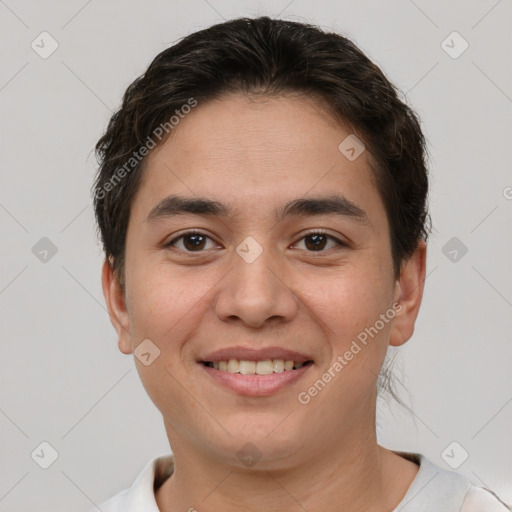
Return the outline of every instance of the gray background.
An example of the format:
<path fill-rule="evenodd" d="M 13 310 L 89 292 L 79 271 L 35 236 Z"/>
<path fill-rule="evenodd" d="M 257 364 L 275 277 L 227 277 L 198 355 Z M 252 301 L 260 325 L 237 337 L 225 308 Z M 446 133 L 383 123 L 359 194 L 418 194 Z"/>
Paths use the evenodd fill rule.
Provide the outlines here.
<path fill-rule="evenodd" d="M 233 16 L 266 14 L 315 23 L 341 32 L 361 47 L 402 91 L 421 117 L 430 146 L 432 178 L 430 200 L 434 229 L 430 243 L 425 293 L 414 336 L 398 353 L 411 412 L 395 407 L 382 407 L 378 429 L 380 441 L 389 448 L 422 452 L 437 464 L 450 470 L 441 453 L 449 453 L 451 461 L 460 461 L 466 450 L 470 457 L 457 469 L 479 485 L 491 486 L 506 502 L 512 503 L 512 385 L 511 381 L 512 281 L 511 262 L 512 179 L 510 150 L 512 137 L 511 1 L 325 1 L 285 0 L 269 2 L 223 0 L 157 1 L 28 1 L 0 0 L 0 67 L 1 149 L 0 226 L 2 237 L 0 292 L 2 355 L 0 359 L 0 511 L 54 511 L 85 510 L 129 486 L 149 459 L 169 450 L 160 413 L 147 396 L 139 380 L 132 357 L 119 352 L 115 333 L 106 312 L 100 281 L 102 253 L 95 236 L 90 192 L 96 164 L 92 149 L 130 82 L 143 72 L 154 56 L 182 36 Z M 455 30 L 470 44 L 465 52 L 453 59 L 441 44 Z M 49 50 L 50 40 L 40 41 L 45 30 L 58 42 L 58 49 L 45 60 L 31 48 L 32 41 Z M 59 249 L 45 256 L 32 248 L 45 236 Z M 59 455 L 47 470 L 40 467 L 51 451 L 40 444 L 46 440 Z M 462 48 L 462 40 L 450 38 L 446 42 L 457 54 Z M 467 246 L 466 255 L 450 243 Z"/>

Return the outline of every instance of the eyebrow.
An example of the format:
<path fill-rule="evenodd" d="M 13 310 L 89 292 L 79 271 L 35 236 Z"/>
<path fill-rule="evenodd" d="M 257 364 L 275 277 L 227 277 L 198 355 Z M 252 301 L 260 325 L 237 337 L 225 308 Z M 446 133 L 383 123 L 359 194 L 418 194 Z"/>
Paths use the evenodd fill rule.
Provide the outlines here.
<path fill-rule="evenodd" d="M 367 226 L 372 226 L 365 211 L 344 196 L 336 195 L 308 198 L 299 198 L 288 203 L 274 212 L 275 218 L 278 222 L 288 216 L 309 216 L 331 214 L 347 217 Z M 216 217 L 226 217 L 233 214 L 232 208 L 215 200 L 203 197 L 196 197 L 192 198 L 174 195 L 169 195 L 157 203 L 152 209 L 146 218 L 146 222 L 151 222 L 160 219 L 172 217 L 182 214 L 191 214 Z"/>

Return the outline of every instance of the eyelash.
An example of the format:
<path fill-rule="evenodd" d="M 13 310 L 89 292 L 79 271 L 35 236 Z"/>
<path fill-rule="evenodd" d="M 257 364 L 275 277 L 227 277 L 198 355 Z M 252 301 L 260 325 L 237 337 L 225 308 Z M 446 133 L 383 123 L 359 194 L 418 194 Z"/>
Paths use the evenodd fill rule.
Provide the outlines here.
<path fill-rule="evenodd" d="M 338 248 L 343 247 L 348 247 L 348 245 L 337 238 L 329 234 L 321 229 L 317 229 L 317 230 L 307 233 L 298 240 L 301 241 L 309 236 L 316 235 L 322 235 L 329 239 L 333 240 L 337 244 Z M 164 245 L 165 248 L 173 246 L 176 242 L 185 237 L 195 235 L 199 235 L 212 240 L 209 236 L 199 231 L 194 230 L 190 230 L 183 233 L 177 237 L 173 239 Z M 198 251 L 191 251 L 185 250 L 184 252 L 191 254 L 205 252 L 204 250 Z M 306 252 L 317 253 L 327 252 L 329 249 L 325 250 L 315 251 L 308 251 Z"/>

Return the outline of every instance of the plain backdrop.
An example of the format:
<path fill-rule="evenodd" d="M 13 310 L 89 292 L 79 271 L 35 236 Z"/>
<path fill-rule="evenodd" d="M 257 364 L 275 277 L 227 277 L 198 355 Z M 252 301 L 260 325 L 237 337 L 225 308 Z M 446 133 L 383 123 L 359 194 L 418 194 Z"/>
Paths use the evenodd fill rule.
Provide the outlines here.
<path fill-rule="evenodd" d="M 129 486 L 151 457 L 170 451 L 160 414 L 142 388 L 132 357 L 118 351 L 117 338 L 106 312 L 100 281 L 103 256 L 95 232 L 90 189 L 97 165 L 92 150 L 128 85 L 145 70 L 155 55 L 189 33 L 232 17 L 264 15 L 314 23 L 349 37 L 379 65 L 421 117 L 431 156 L 430 206 L 434 229 L 429 245 L 424 297 L 413 338 L 399 351 L 397 373 L 405 382 L 402 395 L 412 409 L 379 405 L 378 433 L 380 442 L 389 448 L 423 453 L 442 468 L 451 469 L 446 460 L 466 460 L 456 469 L 477 484 L 490 487 L 507 502 L 512 503 L 512 336 L 512 229 L 512 174 L 511 170 L 512 110 L 512 6 L 509 1 L 373 0 L 292 1 L 190 0 L 185 2 L 100 0 L 44 1 L 0 0 L 0 122 L 2 126 L 0 208 L 2 263 L 0 273 L 1 346 L 0 369 L 0 512 L 86 510 Z M 40 466 L 53 457 L 57 459 L 45 470 Z"/>

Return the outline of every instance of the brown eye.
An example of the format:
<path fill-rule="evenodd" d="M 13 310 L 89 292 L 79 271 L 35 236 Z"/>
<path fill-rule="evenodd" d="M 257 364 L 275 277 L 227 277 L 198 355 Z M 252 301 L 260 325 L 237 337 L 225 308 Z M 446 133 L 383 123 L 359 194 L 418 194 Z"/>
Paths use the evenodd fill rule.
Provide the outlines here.
<path fill-rule="evenodd" d="M 327 250 L 334 247 L 345 246 L 347 245 L 342 242 L 333 236 L 320 232 L 314 232 L 308 234 L 301 239 L 301 241 L 304 240 L 306 249 L 311 252 L 320 252 L 325 251 L 329 241 L 333 241 L 335 246 L 328 247 Z"/>
<path fill-rule="evenodd" d="M 211 240 L 209 237 L 199 232 L 191 231 L 190 232 L 184 233 L 178 237 L 169 242 L 166 246 L 177 246 L 179 241 L 182 241 L 182 247 L 179 248 L 187 252 L 201 252 L 205 247 L 207 240 Z"/>

